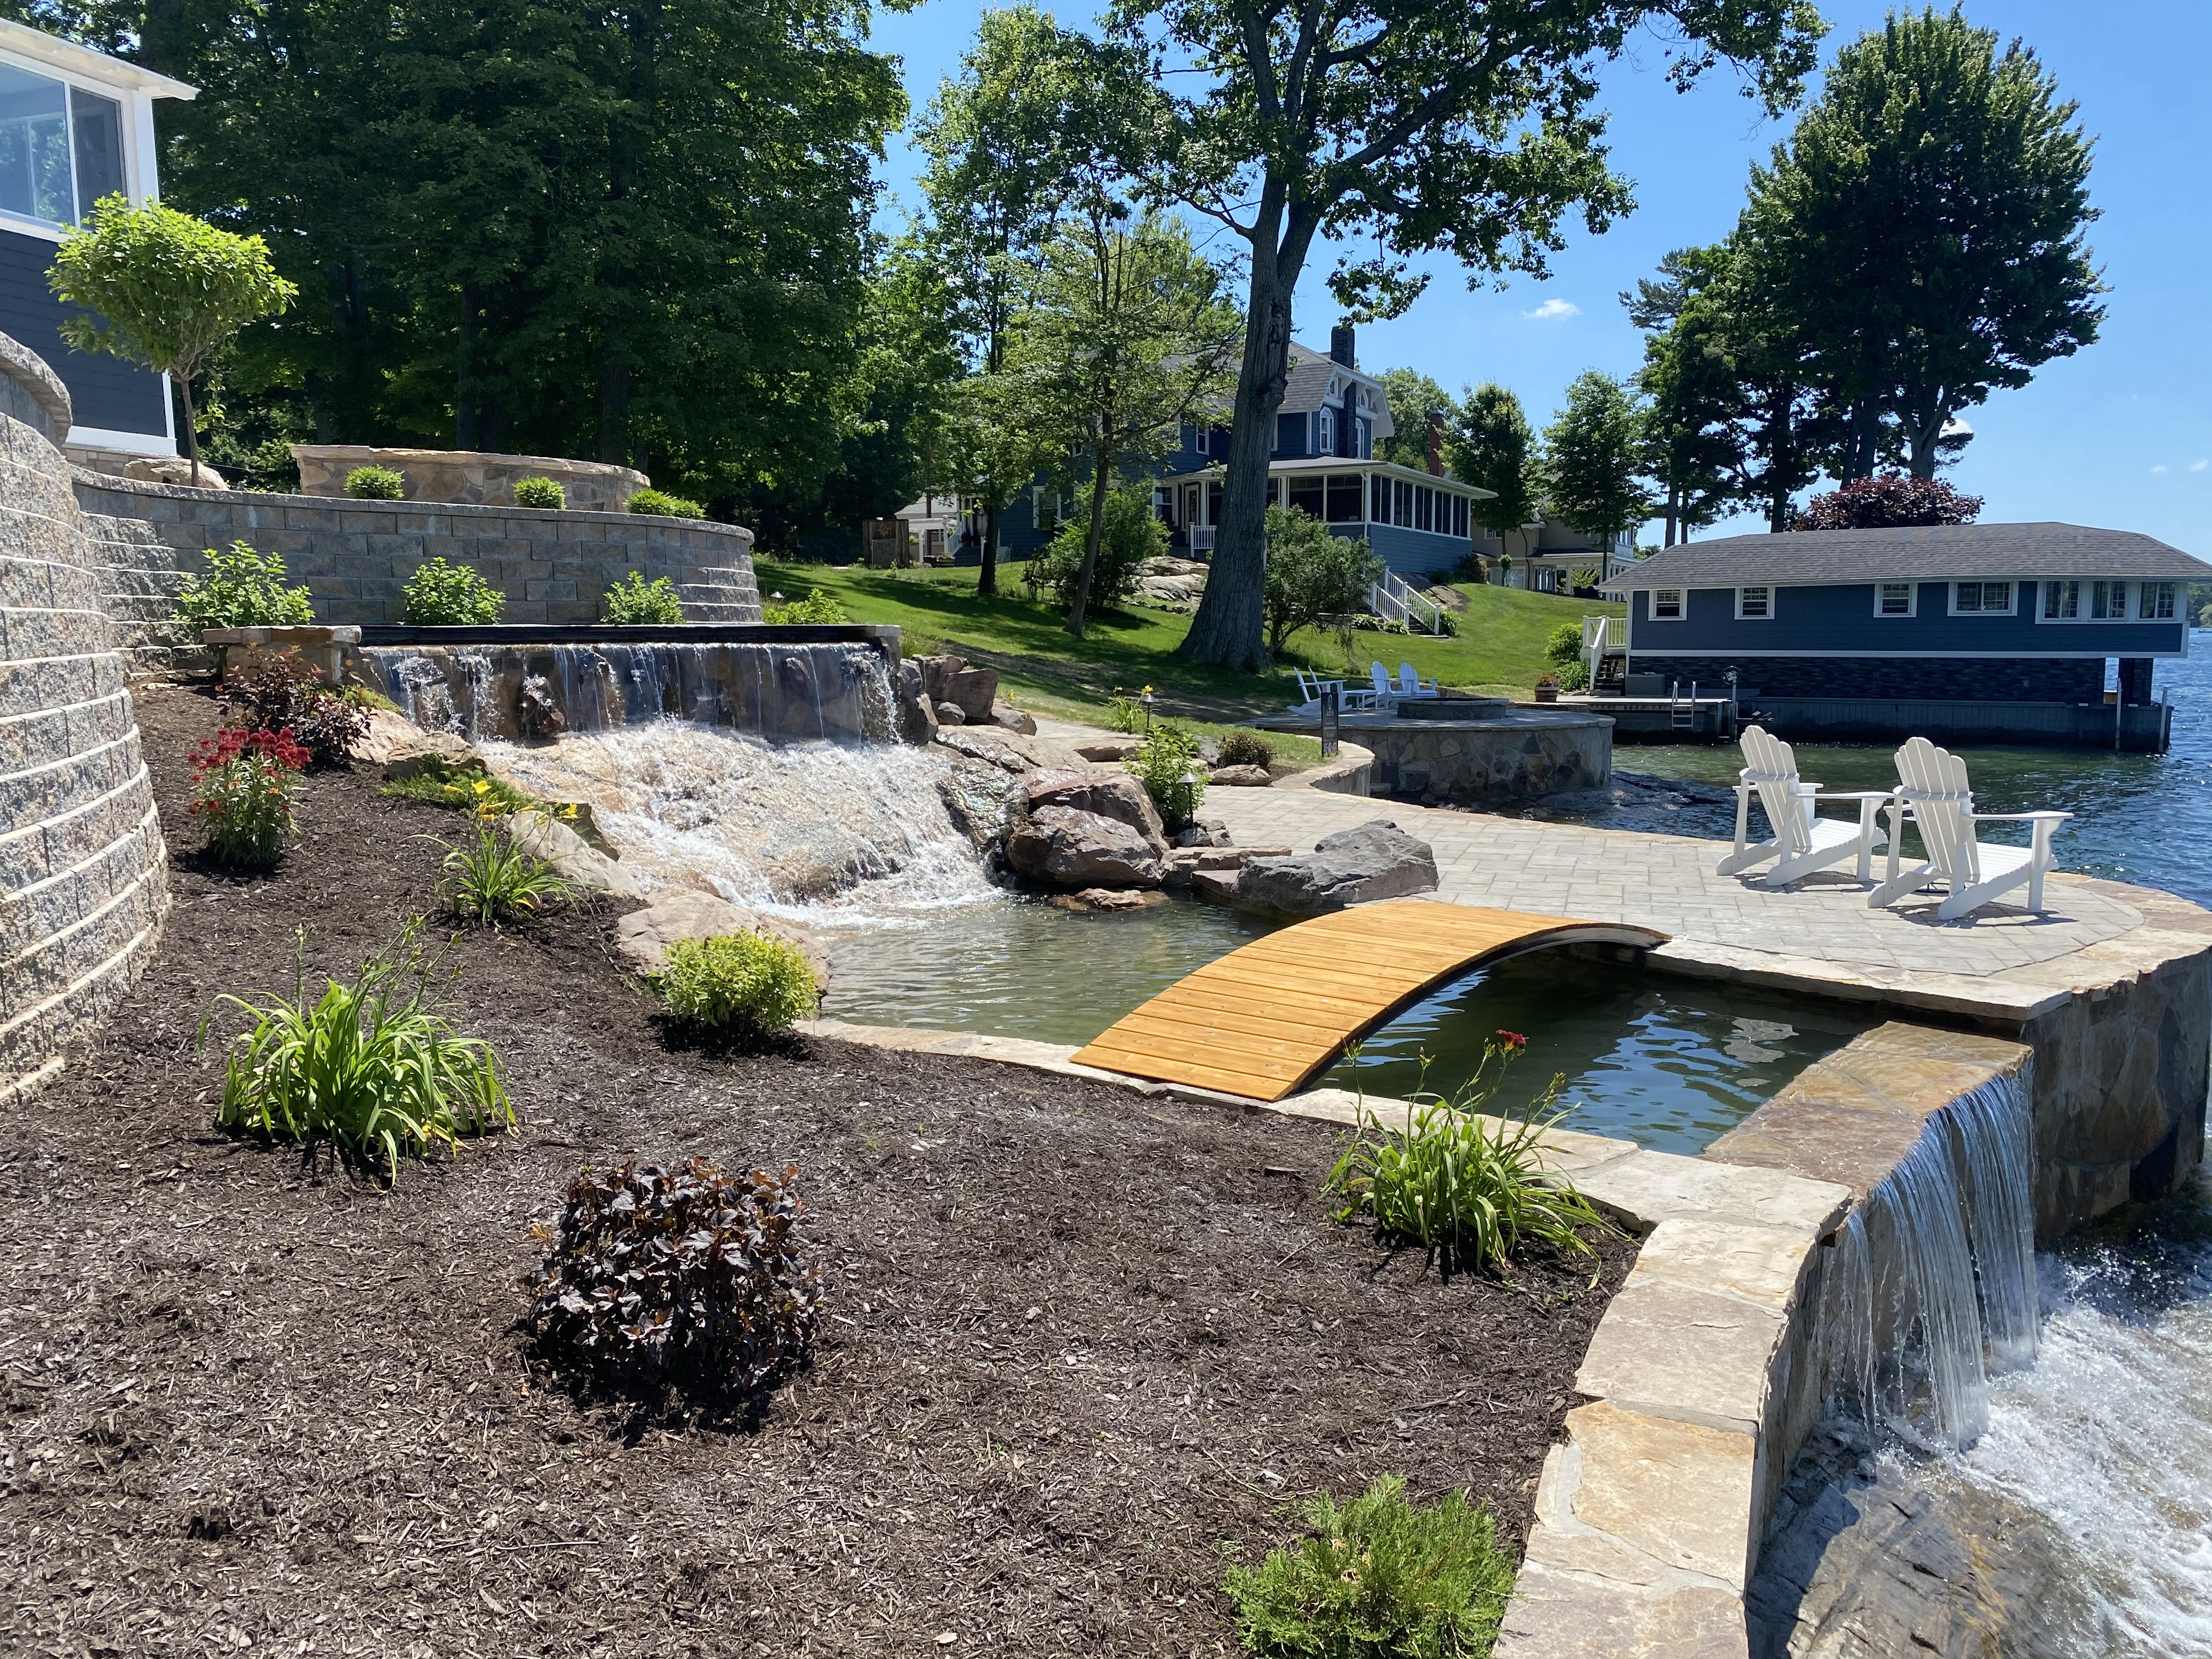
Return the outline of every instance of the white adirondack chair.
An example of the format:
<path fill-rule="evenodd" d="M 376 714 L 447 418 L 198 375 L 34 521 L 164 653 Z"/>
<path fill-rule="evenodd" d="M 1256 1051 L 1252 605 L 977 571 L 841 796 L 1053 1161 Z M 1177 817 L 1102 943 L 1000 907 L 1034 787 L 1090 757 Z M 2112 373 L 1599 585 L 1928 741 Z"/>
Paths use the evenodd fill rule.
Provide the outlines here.
<path fill-rule="evenodd" d="M 1387 669 L 1379 660 L 1371 662 L 1372 696 L 1378 705 L 1387 705 L 1399 700 L 1402 695 Z"/>
<path fill-rule="evenodd" d="M 1372 709 L 1376 705 L 1375 694 L 1364 688 L 1352 689 L 1342 680 L 1331 680 L 1312 673 L 1302 667 L 1293 667 L 1304 702 L 1292 707 L 1291 713 L 1318 714 L 1325 689 L 1333 685 L 1338 689 L 1340 709 L 1346 712 L 1359 709 Z"/>
<path fill-rule="evenodd" d="M 2051 842 L 2057 827 L 2073 814 L 2049 810 L 2012 814 L 1976 814 L 1964 760 L 1923 738 L 1914 737 L 1895 752 L 1900 782 L 1897 805 L 1890 809 L 1891 835 L 1887 878 L 1868 896 L 1870 908 L 1886 905 L 1939 880 L 1948 889 L 1936 912 L 1938 921 L 1956 920 L 2025 882 L 2031 911 L 2044 911 L 2044 875 L 2056 865 Z M 2027 822 L 2033 825 L 2031 847 L 1984 846 L 1978 842 L 1976 824 L 1989 822 Z M 1918 826 L 1927 856 L 1923 863 L 1899 873 L 1899 831 L 1905 813 Z"/>
<path fill-rule="evenodd" d="M 1765 885 L 1784 886 L 1811 872 L 1856 858 L 1857 880 L 1872 879 L 1872 852 L 1885 839 L 1875 818 L 1880 806 L 1893 799 L 1889 792 L 1820 793 L 1819 785 L 1800 780 L 1791 746 L 1755 726 L 1745 727 L 1740 738 L 1746 764 L 1739 775 L 1735 845 L 1716 866 L 1719 875 L 1735 874 L 1772 859 L 1774 865 L 1764 876 Z M 1748 840 L 1748 809 L 1753 794 L 1757 793 L 1774 834 L 1765 842 L 1753 843 Z M 1814 805 L 1820 800 L 1853 801 L 1859 805 L 1858 823 L 1818 817 Z"/>
<path fill-rule="evenodd" d="M 1402 700 L 1427 699 L 1438 697 L 1440 694 L 1437 681 L 1420 679 L 1412 663 L 1401 662 L 1395 688 L 1397 696 Z"/>

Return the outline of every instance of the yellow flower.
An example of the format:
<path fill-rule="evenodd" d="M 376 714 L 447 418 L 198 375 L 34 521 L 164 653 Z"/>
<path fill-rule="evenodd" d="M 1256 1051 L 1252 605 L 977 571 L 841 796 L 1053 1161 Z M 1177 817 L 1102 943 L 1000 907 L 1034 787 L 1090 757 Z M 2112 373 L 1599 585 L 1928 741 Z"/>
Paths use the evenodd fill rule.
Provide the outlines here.
<path fill-rule="evenodd" d="M 483 795 L 489 793 L 490 787 L 487 780 L 480 778 L 474 781 L 472 786 L 474 792 L 479 795 Z"/>

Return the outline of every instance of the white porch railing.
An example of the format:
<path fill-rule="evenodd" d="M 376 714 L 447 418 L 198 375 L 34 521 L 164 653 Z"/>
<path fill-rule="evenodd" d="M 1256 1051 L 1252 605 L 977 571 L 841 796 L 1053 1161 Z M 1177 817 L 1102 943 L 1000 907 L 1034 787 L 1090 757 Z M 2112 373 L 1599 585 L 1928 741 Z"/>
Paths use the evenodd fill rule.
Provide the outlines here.
<path fill-rule="evenodd" d="M 1440 606 L 1387 568 L 1379 580 L 1370 586 L 1368 603 L 1375 613 L 1386 620 L 1403 622 L 1410 630 L 1437 635 L 1443 632 Z"/>
<path fill-rule="evenodd" d="M 1215 548 L 1216 527 L 1208 526 L 1193 526 L 1188 527 L 1187 532 L 1189 550 L 1193 553 L 1211 553 Z"/>

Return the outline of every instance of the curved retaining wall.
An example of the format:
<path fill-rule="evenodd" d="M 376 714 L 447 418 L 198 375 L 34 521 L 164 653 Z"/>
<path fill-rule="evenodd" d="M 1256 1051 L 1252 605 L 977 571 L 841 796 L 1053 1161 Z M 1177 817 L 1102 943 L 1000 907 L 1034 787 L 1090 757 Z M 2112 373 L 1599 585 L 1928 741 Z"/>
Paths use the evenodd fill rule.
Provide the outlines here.
<path fill-rule="evenodd" d="M 152 949 L 166 898 L 164 848 L 125 680 L 128 657 L 106 601 L 114 582 L 73 496 L 70 468 L 56 443 L 70 424 L 67 392 L 40 359 L 0 335 L 0 668 L 7 689 L 0 702 L 0 1102 L 12 1103 L 58 1068 L 63 1048 L 82 1026 L 111 1011 Z"/>

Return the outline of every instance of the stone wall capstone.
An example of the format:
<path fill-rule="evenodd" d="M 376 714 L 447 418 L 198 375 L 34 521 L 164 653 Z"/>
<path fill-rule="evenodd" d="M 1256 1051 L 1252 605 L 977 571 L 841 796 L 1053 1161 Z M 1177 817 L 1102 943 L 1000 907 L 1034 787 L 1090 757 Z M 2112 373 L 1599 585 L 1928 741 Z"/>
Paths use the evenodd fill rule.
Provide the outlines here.
<path fill-rule="evenodd" d="M 106 602 L 113 582 L 72 495 L 71 470 L 53 441 L 69 430 L 68 398 L 45 364 L 15 342 L 0 335 L 0 671 L 6 690 L 0 700 L 0 1103 L 17 1100 L 58 1068 L 64 1046 L 84 1025 L 107 1014 L 134 980 L 155 939 L 167 896 L 165 852 L 125 677 L 128 659 Z"/>

